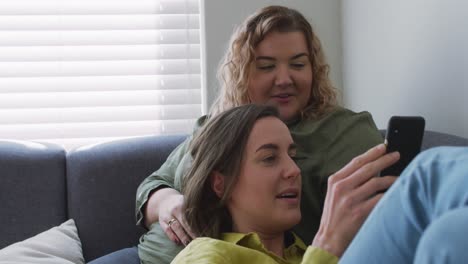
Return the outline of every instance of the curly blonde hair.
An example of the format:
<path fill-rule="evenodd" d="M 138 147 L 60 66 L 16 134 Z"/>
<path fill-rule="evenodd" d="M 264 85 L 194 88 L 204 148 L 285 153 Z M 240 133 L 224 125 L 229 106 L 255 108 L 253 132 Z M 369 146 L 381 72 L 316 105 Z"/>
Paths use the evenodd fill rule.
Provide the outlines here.
<path fill-rule="evenodd" d="M 320 41 L 313 31 L 310 24 L 301 13 L 293 9 L 282 6 L 269 6 L 261 9 L 248 18 L 239 26 L 231 37 L 230 46 L 225 54 L 218 72 L 218 77 L 221 87 L 220 93 L 214 103 L 210 110 L 210 115 L 213 116 L 233 107 L 239 106 L 251 102 L 248 96 L 249 70 L 255 59 L 255 49 L 260 42 L 271 32 L 303 32 L 307 43 L 309 58 L 311 62 L 313 79 L 309 101 L 307 105 L 301 114 L 301 118 L 309 118 L 313 119 L 318 118 L 327 113 L 336 105 L 336 89 L 333 87 L 329 78 L 329 67 L 322 49 Z"/>

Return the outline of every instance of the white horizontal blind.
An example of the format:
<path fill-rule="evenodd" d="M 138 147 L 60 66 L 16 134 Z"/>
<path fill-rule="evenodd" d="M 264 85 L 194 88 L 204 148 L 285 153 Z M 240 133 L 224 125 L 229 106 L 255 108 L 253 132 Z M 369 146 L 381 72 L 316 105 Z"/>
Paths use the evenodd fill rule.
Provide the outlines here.
<path fill-rule="evenodd" d="M 54 142 L 70 148 L 99 141 L 132 136 L 188 133 L 192 129 L 195 119 L 201 115 L 200 43 L 199 28 L 199 0 L 9 0 L 0 2 L 0 138 L 37 140 Z"/>

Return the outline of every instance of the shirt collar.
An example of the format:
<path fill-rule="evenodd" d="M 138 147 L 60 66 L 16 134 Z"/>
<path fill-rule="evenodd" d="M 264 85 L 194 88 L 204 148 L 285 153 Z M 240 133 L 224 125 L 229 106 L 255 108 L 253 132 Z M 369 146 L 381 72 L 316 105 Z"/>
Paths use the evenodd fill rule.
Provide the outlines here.
<path fill-rule="evenodd" d="M 248 234 L 240 233 L 236 233 L 230 232 L 232 233 L 222 233 L 220 238 L 224 241 L 242 246 L 249 247 L 257 246 L 255 247 L 263 247 L 263 246 L 259 237 L 257 233 L 246 233 Z M 296 248 L 301 250 L 305 252 L 307 247 L 301 239 L 295 234 L 293 232 L 287 231 L 285 234 L 285 249 L 288 250 L 291 248 Z"/>

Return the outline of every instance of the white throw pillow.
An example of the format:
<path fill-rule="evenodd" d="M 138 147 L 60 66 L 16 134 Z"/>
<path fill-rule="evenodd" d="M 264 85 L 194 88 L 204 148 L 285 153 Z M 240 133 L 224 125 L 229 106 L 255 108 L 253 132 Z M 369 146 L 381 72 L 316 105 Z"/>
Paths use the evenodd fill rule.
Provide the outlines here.
<path fill-rule="evenodd" d="M 77 264 L 84 264 L 81 243 L 74 220 L 70 219 L 59 226 L 52 228 L 26 240 L 13 244 L 1 250 L 0 251 L 0 264 L 12 263 L 19 264 L 33 263 L 56 264 L 66 264 L 70 263 Z"/>

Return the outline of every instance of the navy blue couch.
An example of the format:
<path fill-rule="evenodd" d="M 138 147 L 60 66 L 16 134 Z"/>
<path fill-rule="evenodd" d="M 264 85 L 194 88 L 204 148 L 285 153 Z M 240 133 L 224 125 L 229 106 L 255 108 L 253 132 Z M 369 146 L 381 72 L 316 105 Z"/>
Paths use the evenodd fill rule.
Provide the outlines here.
<path fill-rule="evenodd" d="M 68 152 L 56 145 L 25 141 L 0 140 L 0 249 L 12 243 L 20 241 L 60 224 L 70 218 L 75 220 L 82 244 L 85 260 L 89 261 L 119 249 L 136 245 L 139 237 L 145 231 L 135 225 L 135 196 L 136 190 L 141 181 L 161 165 L 172 150 L 183 140 L 186 136 L 150 136 L 120 140 L 84 147 Z M 441 133 L 426 131 L 423 142 L 423 149 L 441 145 L 468 146 L 468 139 Z"/>

